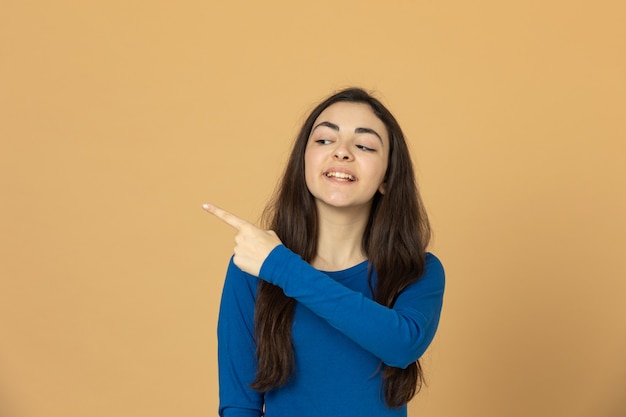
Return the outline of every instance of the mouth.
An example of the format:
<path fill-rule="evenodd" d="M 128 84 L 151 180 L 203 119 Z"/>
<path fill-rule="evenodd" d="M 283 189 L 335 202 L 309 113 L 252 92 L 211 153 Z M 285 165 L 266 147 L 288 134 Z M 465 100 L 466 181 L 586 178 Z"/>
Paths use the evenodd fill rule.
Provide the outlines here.
<path fill-rule="evenodd" d="M 343 172 L 329 171 L 322 174 L 328 178 L 335 178 L 342 181 L 352 182 L 356 181 L 356 177 L 350 174 Z"/>

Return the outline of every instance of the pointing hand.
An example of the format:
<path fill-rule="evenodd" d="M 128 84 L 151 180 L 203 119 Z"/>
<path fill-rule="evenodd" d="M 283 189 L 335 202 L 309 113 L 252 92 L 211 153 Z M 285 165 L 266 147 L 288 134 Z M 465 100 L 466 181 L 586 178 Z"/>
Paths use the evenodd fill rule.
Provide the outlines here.
<path fill-rule="evenodd" d="M 248 222 L 226 211 L 211 204 L 203 204 L 203 209 L 214 215 L 237 230 L 235 238 L 234 259 L 234 263 L 243 271 L 258 277 L 263 263 L 269 254 L 274 248 L 282 243 L 276 234 L 272 231 L 263 230 Z"/>

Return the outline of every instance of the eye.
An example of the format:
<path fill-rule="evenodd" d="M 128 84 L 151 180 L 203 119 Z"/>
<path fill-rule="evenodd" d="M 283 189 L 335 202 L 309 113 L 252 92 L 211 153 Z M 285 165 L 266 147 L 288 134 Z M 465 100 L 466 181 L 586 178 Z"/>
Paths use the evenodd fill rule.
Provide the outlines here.
<path fill-rule="evenodd" d="M 328 139 L 319 139 L 315 140 L 315 142 L 321 145 L 326 145 L 332 143 L 332 141 Z"/>
<path fill-rule="evenodd" d="M 370 148 L 364 145 L 356 145 L 357 148 L 367 152 L 375 152 L 376 150 L 372 148 Z"/>

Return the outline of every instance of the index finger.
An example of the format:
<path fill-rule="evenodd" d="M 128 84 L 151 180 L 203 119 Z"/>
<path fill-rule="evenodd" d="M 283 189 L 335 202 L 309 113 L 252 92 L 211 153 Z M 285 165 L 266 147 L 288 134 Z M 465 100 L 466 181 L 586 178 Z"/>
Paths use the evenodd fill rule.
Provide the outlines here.
<path fill-rule="evenodd" d="M 210 213 L 214 215 L 224 222 L 238 230 L 243 226 L 250 223 L 242 219 L 227 211 L 215 206 L 211 204 L 203 204 L 203 208 Z"/>

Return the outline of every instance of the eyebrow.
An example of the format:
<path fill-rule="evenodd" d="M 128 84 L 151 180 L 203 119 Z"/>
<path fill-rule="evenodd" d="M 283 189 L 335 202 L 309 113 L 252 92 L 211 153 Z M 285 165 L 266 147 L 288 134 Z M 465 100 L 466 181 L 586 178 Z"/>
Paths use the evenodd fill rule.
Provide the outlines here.
<path fill-rule="evenodd" d="M 361 134 L 372 134 L 376 136 L 380 141 L 382 144 L 383 142 L 382 137 L 374 130 L 370 128 L 362 127 L 357 127 L 354 131 L 354 133 Z M 339 126 L 333 123 L 327 121 L 323 121 L 318 124 L 313 128 L 311 132 L 312 132 L 316 129 L 321 126 L 324 126 L 332 129 L 337 131 L 341 131 L 340 130 Z"/>

